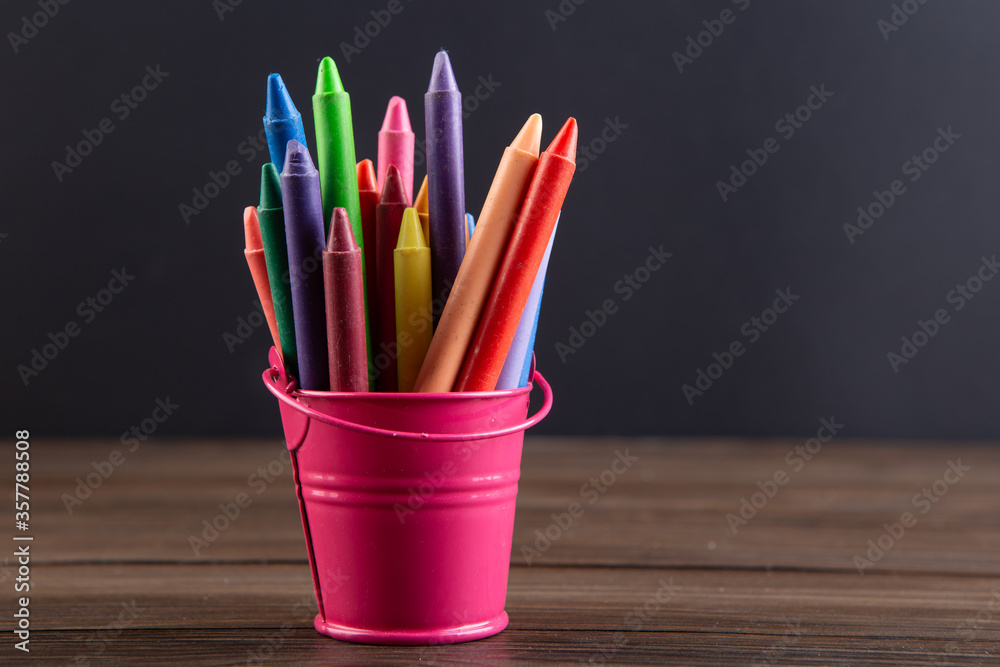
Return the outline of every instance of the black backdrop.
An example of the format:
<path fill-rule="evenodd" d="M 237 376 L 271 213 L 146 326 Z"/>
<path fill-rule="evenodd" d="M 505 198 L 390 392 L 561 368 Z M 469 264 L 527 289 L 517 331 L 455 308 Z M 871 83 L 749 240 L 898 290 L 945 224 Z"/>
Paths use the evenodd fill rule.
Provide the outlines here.
<path fill-rule="evenodd" d="M 333 55 L 352 99 L 358 158 L 375 157 L 377 132 L 390 95 L 404 96 L 420 137 L 422 100 L 436 49 L 448 48 L 469 110 L 465 124 L 467 207 L 477 215 L 502 150 L 530 112 L 544 115 L 546 144 L 567 115 L 576 116 L 587 148 L 565 205 L 546 288 L 537 347 L 539 365 L 556 389 L 556 409 L 535 433 L 808 435 L 832 417 L 852 436 L 1000 438 L 997 340 L 1000 295 L 991 259 L 1000 251 L 997 175 L 1000 4 L 990 1 L 945 2 L 716 0 L 712 2 L 468 2 L 274 3 L 228 0 L 164 3 L 10 0 L 0 9 L 4 145 L 0 256 L 3 284 L 2 423 L 6 432 L 114 437 L 153 414 L 158 400 L 175 405 L 156 435 L 279 435 L 277 408 L 260 383 L 270 337 L 263 326 L 230 351 L 223 338 L 254 311 L 255 294 L 242 253 L 242 209 L 257 201 L 261 155 L 246 141 L 260 132 L 266 74 L 281 72 L 312 134 L 310 103 L 319 58 Z M 232 160 L 240 171 L 187 223 L 180 211 Z M 88 155 L 67 162 L 67 146 L 99 139 Z M 35 349 L 54 357 L 24 382 Z M 671 255 L 656 272 L 645 272 L 651 248 Z M 145 81 L 140 103 L 120 99 Z M 124 268 L 127 285 L 103 292 Z M 859 206 L 872 212 L 856 230 Z"/>

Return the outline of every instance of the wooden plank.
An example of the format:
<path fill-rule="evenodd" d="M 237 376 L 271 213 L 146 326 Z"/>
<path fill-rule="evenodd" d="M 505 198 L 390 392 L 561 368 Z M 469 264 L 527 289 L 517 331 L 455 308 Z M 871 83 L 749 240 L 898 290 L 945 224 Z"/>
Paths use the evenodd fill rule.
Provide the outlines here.
<path fill-rule="evenodd" d="M 854 570 L 854 560 L 907 510 L 918 519 L 872 569 L 1000 574 L 1000 500 L 996 480 L 1000 478 L 1000 450 L 979 445 L 915 446 L 844 442 L 829 443 L 797 472 L 784 459 L 802 441 L 770 442 L 752 446 L 726 441 L 666 443 L 658 440 L 527 440 L 512 549 L 512 563 L 526 564 L 724 567 Z M 35 447 L 36 463 L 33 472 L 33 524 L 38 562 L 137 560 L 146 561 L 303 560 L 305 551 L 290 472 L 278 442 L 191 442 L 141 446 L 80 505 L 66 509 L 63 497 L 119 444 L 97 441 L 86 443 L 42 443 Z M 189 540 L 242 492 L 253 501 L 214 542 L 196 553 Z M 913 496 L 942 477 L 950 459 L 972 468 L 936 502 L 914 506 Z M 594 483 L 625 450 L 638 459 L 602 493 Z M 734 534 L 726 515 L 739 515 L 741 498 L 767 501 Z M 765 483 L 782 469 L 790 479 L 767 499 L 756 483 Z M 565 514 L 576 501 L 583 512 L 563 531 L 551 516 Z M 556 536 L 546 548 L 537 531 Z"/>

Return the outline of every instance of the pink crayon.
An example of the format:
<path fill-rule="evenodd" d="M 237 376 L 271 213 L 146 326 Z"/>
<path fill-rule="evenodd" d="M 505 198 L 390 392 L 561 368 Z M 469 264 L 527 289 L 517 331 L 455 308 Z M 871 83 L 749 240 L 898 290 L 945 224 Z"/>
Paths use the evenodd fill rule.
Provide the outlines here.
<path fill-rule="evenodd" d="M 395 96 L 390 99 L 382 127 L 378 136 L 378 184 L 380 192 L 384 187 L 390 165 L 395 165 L 400 171 L 407 199 L 407 205 L 411 205 L 413 201 L 414 154 L 415 136 L 412 130 L 405 101 L 402 97 Z"/>

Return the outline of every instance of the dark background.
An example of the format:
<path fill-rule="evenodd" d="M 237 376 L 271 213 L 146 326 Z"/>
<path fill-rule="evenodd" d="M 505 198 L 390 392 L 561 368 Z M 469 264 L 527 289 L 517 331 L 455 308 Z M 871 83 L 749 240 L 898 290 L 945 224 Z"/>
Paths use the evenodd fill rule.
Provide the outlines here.
<path fill-rule="evenodd" d="M 245 0 L 220 17 L 215 3 L 69 2 L 14 53 L 9 34 L 40 9 L 37 1 L 15 0 L 0 9 L 3 103 L 3 214 L 0 218 L 3 333 L 0 397 L 4 432 L 29 427 L 33 435 L 116 436 L 150 415 L 158 398 L 179 405 L 156 435 L 279 436 L 278 409 L 259 381 L 271 340 L 264 325 L 230 354 L 222 337 L 252 312 L 256 295 L 243 257 L 242 209 L 257 202 L 262 154 L 248 162 L 238 147 L 261 128 L 267 73 L 281 72 L 313 138 L 310 100 L 320 57 L 333 55 L 352 100 L 358 159 L 376 157 L 377 133 L 390 95 L 405 97 L 417 135 L 422 138 L 424 94 L 437 48 L 448 48 L 463 94 L 473 94 L 481 75 L 500 84 L 465 120 L 467 208 L 477 216 L 501 154 L 530 112 L 544 115 L 544 147 L 568 115 L 580 121 L 580 141 L 603 151 L 578 172 L 565 205 L 548 278 L 537 344 L 538 364 L 556 390 L 556 408 L 535 434 L 809 435 L 832 416 L 849 436 L 1000 438 L 997 336 L 1000 319 L 1000 281 L 989 282 L 959 311 L 946 295 L 1000 249 L 997 176 L 1000 41 L 995 37 L 1000 5 L 991 1 L 895 3 L 915 13 L 886 39 L 879 27 L 895 10 L 889 0 L 705 2 L 409 2 L 349 63 L 341 49 L 388 3 L 269 3 Z M 715 184 L 771 136 L 781 148 L 724 203 Z M 851 245 L 843 228 L 897 178 L 907 187 L 880 219 Z M 896 373 L 886 357 L 941 307 L 951 319 Z M 691 406 L 681 390 L 736 339 L 747 349 Z M 177 210 L 233 159 L 243 171 L 187 225 Z M 107 116 L 116 128 L 59 183 L 51 166 Z M 71 321 L 82 329 L 26 387 L 17 370 Z M 88 324 L 76 309 L 124 266 L 135 280 Z M 672 57 L 726 8 L 735 19 L 680 73 Z M 660 245 L 674 256 L 627 301 L 614 287 Z M 800 297 L 755 343 L 740 332 L 743 324 L 772 304 L 776 288 Z M 608 298 L 618 310 L 564 362 L 555 349 Z M 914 183 L 901 167 L 949 127 L 961 137 Z M 123 121 L 110 108 L 157 64 L 169 76 Z M 834 93 L 790 139 L 774 123 L 806 102 L 812 85 Z M 609 144 L 597 140 L 609 119 L 622 125 Z"/>

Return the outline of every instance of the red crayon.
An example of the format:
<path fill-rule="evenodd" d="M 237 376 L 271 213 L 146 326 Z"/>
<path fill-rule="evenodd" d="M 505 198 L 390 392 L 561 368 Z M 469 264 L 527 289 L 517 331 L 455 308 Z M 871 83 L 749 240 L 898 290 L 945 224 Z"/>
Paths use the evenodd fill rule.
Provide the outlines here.
<path fill-rule="evenodd" d="M 327 249 L 323 250 L 323 262 L 329 359 L 330 390 L 344 392 L 368 392 L 367 355 L 364 315 L 364 280 L 362 268 L 362 251 L 356 242 L 346 209 L 338 206 L 333 212 Z"/>
<path fill-rule="evenodd" d="M 376 209 L 380 196 L 373 164 L 369 158 L 357 163 L 357 175 L 359 187 L 361 219 L 363 239 L 364 264 L 366 272 L 367 293 L 370 299 L 374 300 L 376 293 Z M 369 314 L 370 319 L 369 328 L 374 338 L 377 324 L 376 308 L 372 307 Z"/>
<path fill-rule="evenodd" d="M 375 307 L 376 331 L 372 354 L 376 360 L 381 356 L 389 357 L 387 368 L 377 367 L 376 390 L 382 392 L 396 392 L 398 384 L 397 380 L 394 265 L 393 252 L 397 245 L 403 213 L 409 204 L 400 172 L 395 165 L 390 165 L 379 203 L 376 208 L 376 276 Z"/>
<path fill-rule="evenodd" d="M 575 158 L 578 132 L 575 118 L 569 118 L 546 150 L 540 156 L 478 327 L 455 388 L 456 391 L 491 391 L 495 388 L 548 242 L 556 222 L 575 170 Z"/>

